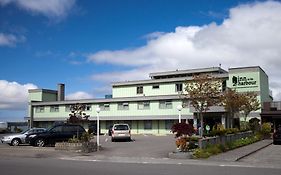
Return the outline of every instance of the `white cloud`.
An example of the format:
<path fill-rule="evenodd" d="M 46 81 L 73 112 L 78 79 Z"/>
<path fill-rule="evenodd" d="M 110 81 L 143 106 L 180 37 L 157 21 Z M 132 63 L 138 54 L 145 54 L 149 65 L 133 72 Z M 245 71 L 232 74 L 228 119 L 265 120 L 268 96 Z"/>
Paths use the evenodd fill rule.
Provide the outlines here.
<path fill-rule="evenodd" d="M 0 5 L 5 6 L 9 4 L 14 4 L 21 9 L 23 9 L 30 12 L 43 15 L 49 18 L 52 18 L 58 20 L 57 18 L 61 18 L 59 19 L 66 17 L 69 12 L 73 7 L 75 4 L 75 0 L 0 0 Z"/>
<path fill-rule="evenodd" d="M 88 55 L 88 60 L 97 63 L 106 63 L 131 67 L 133 69 L 118 73 L 114 72 L 104 73 L 100 75 L 94 75 L 92 78 L 96 80 L 128 80 L 146 76 L 148 72 L 162 71 L 167 70 L 184 69 L 217 66 L 221 63 L 224 68 L 234 67 L 253 66 L 260 65 L 267 73 L 271 82 L 274 82 L 275 86 L 271 87 L 273 91 L 274 96 L 281 99 L 279 93 L 280 93 L 281 81 L 280 77 L 281 73 L 280 69 L 281 61 L 281 2 L 269 1 L 267 2 L 260 2 L 242 5 L 233 8 L 229 10 L 229 17 L 224 19 L 222 24 L 213 23 L 202 26 L 180 26 L 176 28 L 174 32 L 166 33 L 162 33 L 158 35 L 152 34 L 153 37 L 148 38 L 147 44 L 141 47 L 129 50 L 128 49 L 111 51 L 109 50 L 102 51 Z"/>
<path fill-rule="evenodd" d="M 67 100 L 72 100 L 87 99 L 92 99 L 93 97 L 94 96 L 90 94 L 85 92 L 80 91 L 70 94 L 69 93 L 66 97 Z"/>
<path fill-rule="evenodd" d="M 0 46 L 7 46 L 11 47 L 16 45 L 16 43 L 23 42 L 25 41 L 25 37 L 23 36 L 16 36 L 12 34 L 8 34 L 0 33 Z"/>
<path fill-rule="evenodd" d="M 37 87 L 36 85 L 32 84 L 23 84 L 23 85 L 16 82 L 9 82 L 5 80 L 0 80 L 0 109 L 13 109 L 22 110 L 26 109 L 28 101 L 28 89 L 36 89 Z"/>

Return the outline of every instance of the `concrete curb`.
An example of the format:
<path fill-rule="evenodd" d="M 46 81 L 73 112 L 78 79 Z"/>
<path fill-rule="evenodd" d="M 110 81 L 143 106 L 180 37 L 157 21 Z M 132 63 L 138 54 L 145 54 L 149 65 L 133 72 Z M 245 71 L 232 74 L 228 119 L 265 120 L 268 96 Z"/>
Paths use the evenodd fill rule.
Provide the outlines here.
<path fill-rule="evenodd" d="M 246 154 L 235 159 L 235 161 L 238 161 L 256 152 L 267 147 L 272 144 L 272 143 L 273 142 L 269 143 L 259 148 L 249 152 L 249 153 Z"/>

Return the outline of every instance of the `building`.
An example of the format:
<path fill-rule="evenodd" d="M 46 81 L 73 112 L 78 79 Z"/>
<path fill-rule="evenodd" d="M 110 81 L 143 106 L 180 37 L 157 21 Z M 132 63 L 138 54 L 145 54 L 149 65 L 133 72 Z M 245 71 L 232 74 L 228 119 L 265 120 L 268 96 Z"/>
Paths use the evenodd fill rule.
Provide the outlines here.
<path fill-rule="evenodd" d="M 281 101 L 275 101 L 273 102 L 264 102 L 263 105 L 262 111 L 260 115 L 261 115 L 261 118 L 262 122 L 268 122 L 272 123 L 273 127 L 271 128 L 276 129 L 277 129 L 278 126 L 281 126 Z"/>
<path fill-rule="evenodd" d="M 189 119 L 193 120 L 195 127 L 199 122 L 196 113 L 192 107 L 185 107 L 180 111 L 176 108 L 182 105 L 182 100 L 181 95 L 184 91 L 186 81 L 192 81 L 193 75 L 204 74 L 209 74 L 222 80 L 222 91 L 225 87 L 234 88 L 239 92 L 252 91 L 256 92 L 261 103 L 269 101 L 272 101 L 268 84 L 268 76 L 259 66 L 249 67 L 231 68 L 227 71 L 219 67 L 213 67 L 200 69 L 180 70 L 164 72 L 150 73 L 150 79 L 145 80 L 117 82 L 112 84 L 112 94 L 101 99 L 75 100 L 64 100 L 64 84 L 58 84 L 58 90 L 37 89 L 33 90 L 29 90 L 29 119 L 34 126 L 47 127 L 51 126 L 55 122 L 66 121 L 70 112 L 70 106 L 77 103 L 81 103 L 86 105 L 86 112 L 90 117 L 90 124 L 95 124 L 96 120 L 96 107 L 101 109 L 99 114 L 100 120 L 101 132 L 105 132 L 114 123 L 126 122 L 130 125 L 134 134 L 163 134 L 170 133 L 170 129 L 173 123 L 177 122 L 180 114 L 183 120 Z M 227 116 L 223 107 L 217 106 L 213 106 L 204 117 L 205 122 L 211 125 L 218 122 L 223 124 L 226 128 L 232 126 L 233 121 L 238 119 L 232 119 Z M 250 114 L 251 117 L 256 117 L 260 118 L 260 110 Z"/>

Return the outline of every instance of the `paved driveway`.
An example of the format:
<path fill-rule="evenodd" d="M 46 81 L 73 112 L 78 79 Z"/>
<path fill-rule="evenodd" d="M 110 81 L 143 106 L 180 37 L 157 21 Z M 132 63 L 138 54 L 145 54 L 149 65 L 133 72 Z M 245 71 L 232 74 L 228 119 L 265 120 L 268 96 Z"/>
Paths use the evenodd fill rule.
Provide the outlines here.
<path fill-rule="evenodd" d="M 100 141 L 100 143 L 103 149 L 98 153 L 94 154 L 107 156 L 128 157 L 141 157 L 162 158 L 166 158 L 168 157 L 168 153 L 175 150 L 175 139 L 173 135 L 162 136 L 144 135 L 133 135 L 132 137 L 132 141 L 130 142 L 111 142 L 111 140 L 109 136 L 101 136 Z"/>
<path fill-rule="evenodd" d="M 107 136 L 100 136 L 100 143 L 102 147 L 101 151 L 97 152 L 89 153 L 89 155 L 95 155 L 109 157 L 136 157 L 143 158 L 141 157 L 148 158 L 168 158 L 168 153 L 175 150 L 175 139 L 173 135 L 160 136 L 146 135 L 133 135 L 132 138 L 133 140 L 130 142 L 126 142 L 122 141 L 118 142 L 111 142 L 111 137 Z M 30 146 L 28 145 L 23 145 L 15 147 L 0 143 L 0 157 L 3 156 L 31 157 L 58 157 L 62 155 L 76 155 L 75 153 L 60 151 L 55 150 L 54 147 L 42 147 L 44 148 Z"/>

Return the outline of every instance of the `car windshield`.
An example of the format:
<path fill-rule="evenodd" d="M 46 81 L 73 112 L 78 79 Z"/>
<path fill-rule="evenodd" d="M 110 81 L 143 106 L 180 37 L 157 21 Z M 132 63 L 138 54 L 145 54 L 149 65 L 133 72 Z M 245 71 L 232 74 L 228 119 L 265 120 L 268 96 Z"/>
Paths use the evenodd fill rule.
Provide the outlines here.
<path fill-rule="evenodd" d="M 21 134 L 23 134 L 27 133 L 30 129 L 31 128 L 27 129 L 21 132 Z"/>
<path fill-rule="evenodd" d="M 115 127 L 114 125 L 114 130 L 128 130 L 128 126 L 126 125 L 116 125 Z"/>

